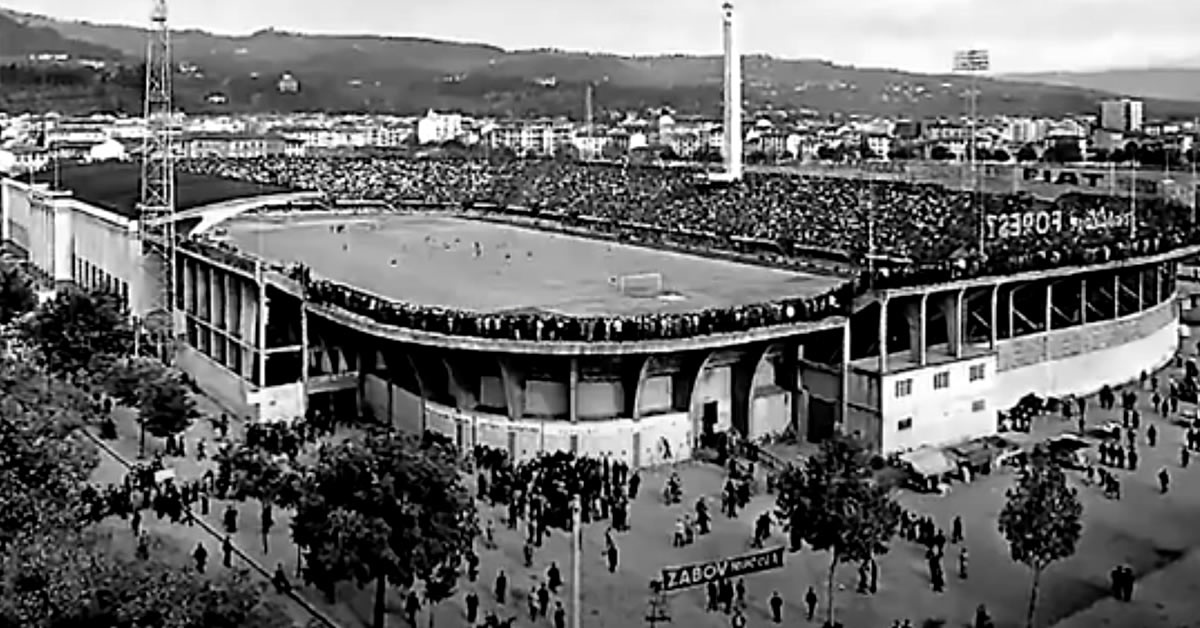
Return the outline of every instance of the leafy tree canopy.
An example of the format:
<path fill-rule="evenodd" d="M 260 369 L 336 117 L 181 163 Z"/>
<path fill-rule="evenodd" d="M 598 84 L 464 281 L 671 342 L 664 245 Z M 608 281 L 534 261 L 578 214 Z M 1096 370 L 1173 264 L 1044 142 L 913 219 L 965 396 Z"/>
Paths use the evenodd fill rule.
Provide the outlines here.
<path fill-rule="evenodd" d="M 998 518 L 999 531 L 1008 542 L 1012 559 L 1028 566 L 1034 572 L 1026 620 L 1027 626 L 1032 626 L 1036 610 L 1041 574 L 1050 565 L 1073 555 L 1082 532 L 1082 507 L 1075 489 L 1069 485 L 1064 471 L 1043 448 L 1039 447 L 1029 457 L 1029 462 L 1021 471 L 1016 484 L 1007 492 L 1007 501 Z"/>
<path fill-rule="evenodd" d="M 91 628 L 113 628 L 142 625 L 169 628 L 289 628 L 292 622 L 275 607 L 263 601 L 263 583 L 252 583 L 244 571 L 201 578 L 179 567 L 188 560 L 181 549 L 156 539 L 151 560 L 136 560 L 111 534 L 94 531 L 73 532 L 49 531 L 24 537 L 16 550 L 0 559 L 0 627 L 51 628 L 62 626 L 87 626 Z"/>
<path fill-rule="evenodd" d="M 383 625 L 384 582 L 408 588 L 418 581 L 426 583 L 426 595 L 435 600 L 452 594 L 459 567 L 477 532 L 474 503 L 461 478 L 457 454 L 452 446 L 406 434 L 378 431 L 365 437 L 322 448 L 315 463 L 302 472 L 294 498 L 293 539 L 306 550 L 307 578 L 328 591 L 334 581 L 376 582 L 375 625 Z"/>
<path fill-rule="evenodd" d="M 53 299 L 37 309 L 34 316 L 23 326 L 26 336 L 40 351 L 48 369 L 57 374 L 74 374 L 88 367 L 98 354 L 121 355 L 131 353 L 133 346 L 133 332 L 123 305 L 116 296 L 100 291 L 86 292 L 74 289 L 62 289 Z"/>
<path fill-rule="evenodd" d="M 184 381 L 181 372 L 164 368 L 155 378 L 143 381 L 138 391 L 138 405 L 139 419 L 144 423 L 146 431 L 155 436 L 162 438 L 184 432 L 199 415 L 190 389 Z"/>
<path fill-rule="evenodd" d="M 833 582 L 837 564 L 851 562 L 863 563 L 887 552 L 898 527 L 902 510 L 893 498 L 888 487 L 876 482 L 870 467 L 867 453 L 856 443 L 843 439 L 834 439 L 823 444 L 818 454 L 807 460 L 803 467 L 793 466 L 783 472 L 779 479 L 777 494 L 778 514 L 790 531 L 816 550 L 830 552 L 827 598 L 829 621 L 833 620 Z"/>
<path fill-rule="evenodd" d="M 1053 563 L 1073 555 L 1082 531 L 1082 507 L 1075 489 L 1067 484 L 1065 472 L 1043 451 L 1039 450 L 1029 457 L 1030 462 L 1021 472 L 1015 485 L 1007 492 L 1007 501 L 998 519 L 1000 532 L 1008 540 L 1013 559 L 1035 569 L 1043 569 Z"/>
<path fill-rule="evenodd" d="M 37 304 L 37 297 L 32 283 L 26 272 L 15 264 L 6 263 L 0 263 L 0 324 L 7 325 L 17 318 L 33 310 Z"/>

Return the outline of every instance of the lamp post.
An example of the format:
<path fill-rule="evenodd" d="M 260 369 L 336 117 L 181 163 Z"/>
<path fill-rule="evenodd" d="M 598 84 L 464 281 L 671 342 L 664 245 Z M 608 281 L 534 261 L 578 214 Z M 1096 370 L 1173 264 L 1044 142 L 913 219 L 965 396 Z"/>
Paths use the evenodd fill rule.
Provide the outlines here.
<path fill-rule="evenodd" d="M 139 427 L 139 444 L 138 459 L 142 461 L 145 457 L 146 443 L 146 429 L 144 417 L 139 416 L 137 420 Z"/>
<path fill-rule="evenodd" d="M 571 532 L 572 540 L 571 544 L 572 568 L 572 589 L 571 628 L 581 628 L 581 554 L 582 532 L 581 512 L 582 504 L 580 496 L 578 494 L 573 497 L 572 504 L 572 528 Z"/>

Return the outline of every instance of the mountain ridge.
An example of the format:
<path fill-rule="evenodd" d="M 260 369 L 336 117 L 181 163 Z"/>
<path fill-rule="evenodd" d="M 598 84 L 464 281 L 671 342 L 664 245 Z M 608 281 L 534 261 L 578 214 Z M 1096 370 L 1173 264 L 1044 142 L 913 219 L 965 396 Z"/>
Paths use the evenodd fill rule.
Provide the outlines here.
<path fill-rule="evenodd" d="M 425 37 L 311 35 L 265 28 L 248 35 L 226 36 L 192 28 L 171 32 L 175 61 L 196 66 L 198 71 L 176 79 L 178 101 L 186 110 L 217 111 L 304 110 L 418 112 L 428 109 L 458 109 L 467 113 L 506 116 L 568 115 L 582 119 L 586 90 L 592 87 L 597 109 L 610 112 L 668 107 L 687 113 L 716 114 L 721 106 L 722 57 L 677 54 L 638 56 L 540 49 L 508 50 L 485 43 L 447 41 Z M 1054 116 L 1095 113 L 1097 102 L 1118 92 L 992 77 L 973 79 L 954 74 L 923 74 L 890 69 L 853 67 L 815 59 L 780 59 L 763 55 L 744 57 L 745 96 L 754 108 L 919 118 L 963 116 L 967 110 L 965 94 L 974 83 L 979 89 L 978 105 L 980 113 Z M 147 28 L 63 20 L 0 8 L 0 16 L 42 33 L 48 28 L 65 40 L 116 51 L 135 64 L 144 53 Z M 1200 114 L 1200 102 L 1160 98 L 1146 102 L 1149 115 L 1189 118 Z M 284 73 L 294 74 L 303 86 L 298 94 L 279 94 L 273 80 Z M 223 94 L 226 103 L 219 107 L 206 104 L 206 95 Z"/>
<path fill-rule="evenodd" d="M 1200 101 L 1200 67 L 1190 67 L 1182 64 L 1172 66 L 1116 69 L 1085 72 L 1053 72 L 1012 74 L 1004 76 L 1017 80 L 1103 91 L 1143 98 L 1158 98 L 1172 100 Z M 1200 66 L 1200 57 L 1195 64 Z"/>

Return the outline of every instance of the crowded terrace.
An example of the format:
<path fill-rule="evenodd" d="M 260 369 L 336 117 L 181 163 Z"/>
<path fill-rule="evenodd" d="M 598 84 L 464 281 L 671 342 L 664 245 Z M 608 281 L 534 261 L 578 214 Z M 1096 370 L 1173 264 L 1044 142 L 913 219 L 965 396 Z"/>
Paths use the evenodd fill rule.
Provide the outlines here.
<path fill-rule="evenodd" d="M 1027 195 L 971 193 L 929 183 L 750 173 L 741 184 L 716 187 L 700 184 L 695 170 L 632 165 L 520 160 L 502 162 L 387 158 L 280 158 L 227 161 L 211 160 L 184 162 L 180 167 L 195 173 L 322 192 L 332 200 L 380 200 L 394 206 L 422 206 L 534 216 L 610 237 L 720 251 L 733 251 L 781 265 L 797 259 L 824 259 L 854 267 L 857 277 L 841 288 L 815 297 L 691 314 L 584 319 L 547 314 L 485 315 L 396 303 L 312 276 L 306 268 L 292 270 L 309 284 L 311 298 L 351 310 L 383 323 L 440 333 L 529 340 L 630 341 L 735 332 L 761 326 L 812 321 L 848 312 L 853 295 L 868 287 L 889 288 L 1147 256 L 1200 243 L 1192 208 L 1154 198 L 1130 199 L 1078 193 L 1065 194 L 1051 203 Z M 1044 229 L 997 227 L 997 219 L 1032 213 L 1054 216 Z"/>

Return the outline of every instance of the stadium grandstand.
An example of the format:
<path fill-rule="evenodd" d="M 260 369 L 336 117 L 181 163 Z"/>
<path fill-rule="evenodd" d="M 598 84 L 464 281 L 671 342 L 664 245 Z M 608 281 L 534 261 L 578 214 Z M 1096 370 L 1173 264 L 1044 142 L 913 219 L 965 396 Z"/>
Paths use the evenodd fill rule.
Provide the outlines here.
<path fill-rule="evenodd" d="M 787 433 L 815 442 L 839 431 L 857 433 L 878 450 L 897 451 L 986 437 L 1002 427 L 1004 413 L 1027 394 L 1055 397 L 1089 393 L 1165 363 L 1178 347 L 1175 269 L 1200 244 L 1192 208 L 1163 198 L 1134 199 L 1075 192 L 1048 199 L 1021 194 L 972 193 L 931 183 L 753 172 L 731 185 L 698 186 L 694 170 L 619 164 L 383 158 L 284 158 L 180 162 L 181 208 L 222 229 L 196 228 L 180 249 L 180 364 L 233 411 L 256 420 L 286 420 L 319 407 L 365 413 L 409 429 L 443 431 L 461 443 L 504 447 L 518 458 L 557 448 L 620 457 L 638 466 L 689 456 L 694 447 L 730 431 L 755 439 Z M 227 196 L 273 194 L 301 190 L 310 196 L 276 204 L 247 203 L 213 214 Z M 74 174 L 83 183 L 76 195 L 115 212 L 123 198 L 104 183 L 84 192 L 91 175 Z M 7 182 L 5 223 L 21 224 L 20 186 Z"/>

